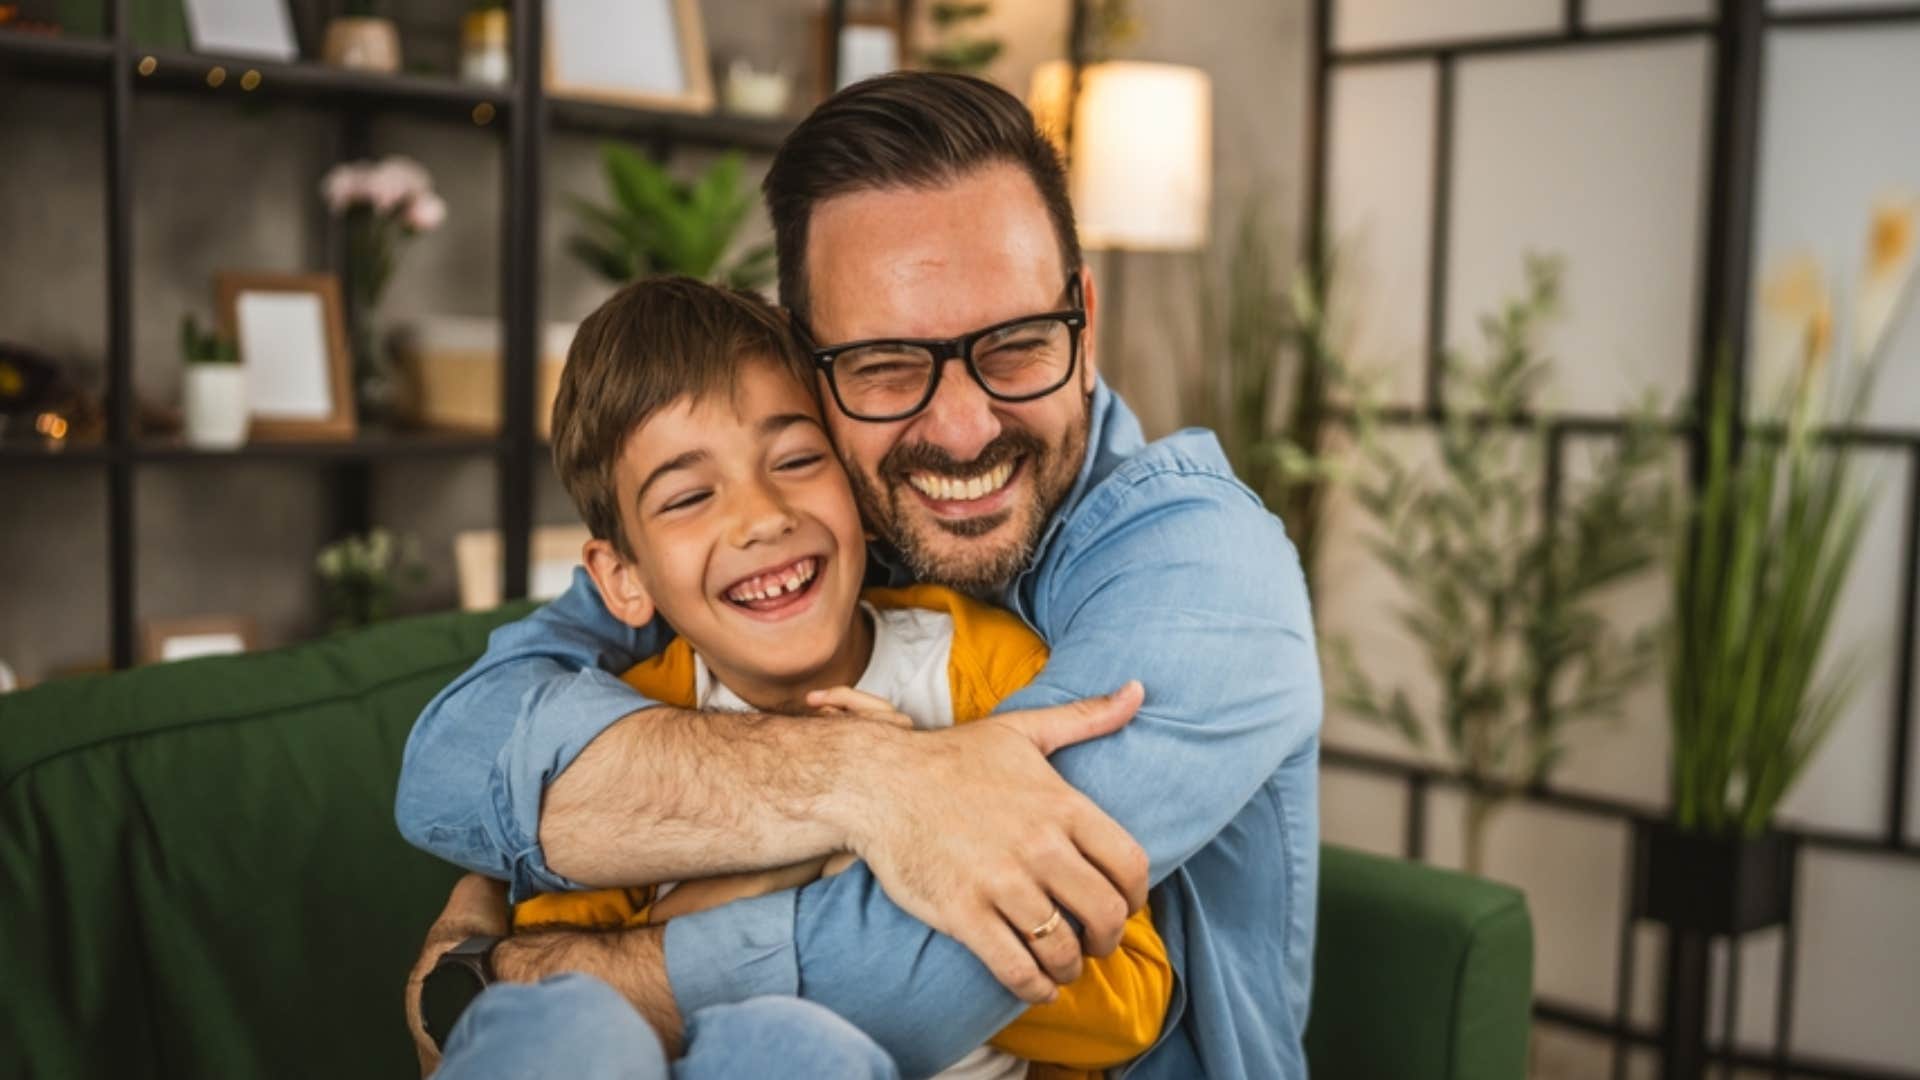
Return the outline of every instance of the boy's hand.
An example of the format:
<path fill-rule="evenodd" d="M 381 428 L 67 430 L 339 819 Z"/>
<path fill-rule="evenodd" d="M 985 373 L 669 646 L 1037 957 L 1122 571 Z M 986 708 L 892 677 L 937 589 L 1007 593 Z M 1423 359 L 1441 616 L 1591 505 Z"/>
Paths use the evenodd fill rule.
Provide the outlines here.
<path fill-rule="evenodd" d="M 481 935 L 503 937 L 510 931 L 506 883 L 469 873 L 456 883 L 443 910 L 428 931 L 420 956 L 407 980 L 405 1003 L 406 1020 L 412 1036 L 423 1077 L 435 1071 L 440 1064 L 441 1054 L 425 1031 L 421 1009 L 421 989 L 425 978 L 445 953 L 468 938 Z"/>
<path fill-rule="evenodd" d="M 851 687 L 844 686 L 809 692 L 806 699 L 808 705 L 823 715 L 847 715 L 886 722 L 908 729 L 915 727 L 913 720 L 896 709 L 893 704 L 883 699 Z"/>

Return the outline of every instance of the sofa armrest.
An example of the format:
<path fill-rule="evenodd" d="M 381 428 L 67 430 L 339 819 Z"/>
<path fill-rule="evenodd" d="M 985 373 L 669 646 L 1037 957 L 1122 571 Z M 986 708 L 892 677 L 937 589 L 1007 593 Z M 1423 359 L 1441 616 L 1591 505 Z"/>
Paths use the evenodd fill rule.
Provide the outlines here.
<path fill-rule="evenodd" d="M 1524 895 L 1511 887 L 1454 872 L 1329 846 L 1323 848 L 1314 989 L 1306 1042 L 1312 1076 L 1356 1080 L 1519 1080 L 1525 1076 L 1532 992 L 1532 929 Z"/>

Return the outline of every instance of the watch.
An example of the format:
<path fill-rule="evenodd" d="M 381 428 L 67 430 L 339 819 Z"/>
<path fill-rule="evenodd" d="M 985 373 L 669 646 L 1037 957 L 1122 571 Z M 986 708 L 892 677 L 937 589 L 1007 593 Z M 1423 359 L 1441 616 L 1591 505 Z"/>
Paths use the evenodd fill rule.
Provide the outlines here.
<path fill-rule="evenodd" d="M 467 938 L 441 956 L 434 967 L 424 978 L 421 993 L 422 1020 L 427 1034 L 438 1048 L 444 1049 L 446 1039 L 462 1013 L 494 980 L 491 954 L 501 938 L 482 935 Z"/>

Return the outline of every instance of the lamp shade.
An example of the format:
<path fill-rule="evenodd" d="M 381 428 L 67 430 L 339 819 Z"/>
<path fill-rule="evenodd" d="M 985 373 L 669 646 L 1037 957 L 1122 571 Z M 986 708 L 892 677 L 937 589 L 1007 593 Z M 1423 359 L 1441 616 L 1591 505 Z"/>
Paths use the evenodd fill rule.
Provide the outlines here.
<path fill-rule="evenodd" d="M 1081 91 L 1074 112 L 1070 191 L 1083 246 L 1095 249 L 1178 251 L 1202 248 L 1207 238 L 1211 189 L 1211 89 L 1208 75 L 1194 67 L 1117 60 L 1083 68 Z M 1035 75 L 1032 92 L 1034 110 L 1044 126 L 1054 126 L 1065 107 L 1072 70 L 1062 61 L 1045 64 Z"/>

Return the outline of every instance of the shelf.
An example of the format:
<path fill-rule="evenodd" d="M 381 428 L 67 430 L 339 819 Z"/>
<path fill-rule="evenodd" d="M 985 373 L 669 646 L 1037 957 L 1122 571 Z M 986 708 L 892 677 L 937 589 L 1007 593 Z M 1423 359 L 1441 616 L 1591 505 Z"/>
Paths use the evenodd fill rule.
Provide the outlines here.
<path fill-rule="evenodd" d="M 499 453 L 504 441 L 496 436 L 424 433 L 370 433 L 351 440 L 303 442 L 253 442 L 231 450 L 199 449 L 178 441 L 151 441 L 139 443 L 132 454 L 134 460 L 147 463 L 196 463 L 244 461 L 345 462 L 485 456 Z"/>
<path fill-rule="evenodd" d="M 394 109 L 444 117 L 460 117 L 483 127 L 493 123 L 509 106 L 513 88 L 431 76 L 370 73 L 305 62 L 283 63 L 253 58 L 221 56 L 174 49 L 135 51 L 136 92 L 160 91 L 230 99 L 275 100 L 372 109 Z"/>
<path fill-rule="evenodd" d="M 73 38 L 30 32 L 0 30 L 0 72 L 9 73 L 17 70 L 48 78 L 99 82 L 104 80 L 111 67 L 113 55 L 112 42 L 95 38 Z"/>
<path fill-rule="evenodd" d="M 103 463 L 111 459 L 111 449 L 107 444 L 98 442 L 76 443 L 52 447 L 40 442 L 22 441 L 18 442 L 0 442 L 0 463 L 64 464 Z"/>
<path fill-rule="evenodd" d="M 657 139 L 677 144 L 771 153 L 778 148 L 796 122 L 785 118 L 770 119 L 721 113 L 694 113 L 644 109 L 572 99 L 550 98 L 547 104 L 553 131 L 607 135 L 639 140 Z"/>

